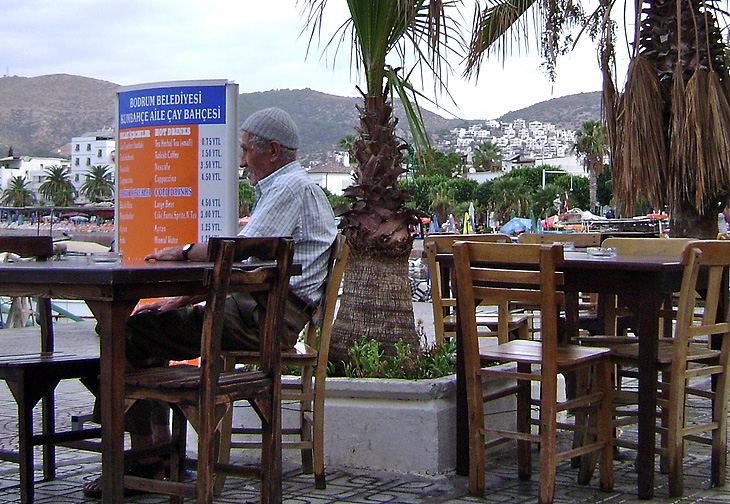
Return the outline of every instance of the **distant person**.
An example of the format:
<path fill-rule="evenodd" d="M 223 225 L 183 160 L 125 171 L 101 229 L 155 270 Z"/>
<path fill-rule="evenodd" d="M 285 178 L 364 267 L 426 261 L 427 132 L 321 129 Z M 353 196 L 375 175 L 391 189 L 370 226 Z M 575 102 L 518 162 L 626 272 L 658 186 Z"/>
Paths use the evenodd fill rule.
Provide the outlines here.
<path fill-rule="evenodd" d="M 337 235 L 332 209 L 322 189 L 310 179 L 298 161 L 299 136 L 297 127 L 289 114 L 278 108 L 269 108 L 253 113 L 242 124 L 240 167 L 248 168 L 250 181 L 255 186 L 256 196 L 248 223 L 238 234 L 246 237 L 293 236 L 295 244 L 294 262 L 302 265 L 302 274 L 291 277 L 289 294 L 281 336 L 281 349 L 291 348 L 319 302 L 327 272 L 329 250 Z M 126 366 L 130 369 L 164 366 L 171 360 L 187 360 L 199 357 L 204 307 L 196 304 L 203 300 L 203 296 L 164 299 L 139 307 L 127 322 Z M 249 293 L 236 293 L 228 297 L 225 309 L 222 348 L 226 350 L 258 350 L 261 307 Z M 137 401 L 126 414 L 126 428 L 130 433 L 132 449 L 143 449 L 170 439 L 167 406 L 149 401 Z M 147 256 L 145 260 L 166 261 L 207 261 L 207 243 L 195 243 L 165 249 Z M 126 472 L 145 477 L 164 478 L 166 466 L 163 460 L 153 456 L 136 461 Z M 84 495 L 101 497 L 101 481 L 84 483 Z"/>

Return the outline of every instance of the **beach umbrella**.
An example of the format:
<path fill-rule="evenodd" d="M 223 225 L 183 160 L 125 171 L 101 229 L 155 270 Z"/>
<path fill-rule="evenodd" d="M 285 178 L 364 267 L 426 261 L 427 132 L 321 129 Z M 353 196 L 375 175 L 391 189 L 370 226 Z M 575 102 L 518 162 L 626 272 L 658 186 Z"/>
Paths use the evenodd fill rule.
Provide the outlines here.
<path fill-rule="evenodd" d="M 465 212 L 464 217 L 462 232 L 462 234 L 470 234 L 474 233 L 474 228 L 468 212 Z"/>
<path fill-rule="evenodd" d="M 440 229 L 437 217 L 434 215 L 432 215 L 430 224 L 429 225 L 429 233 L 439 233 Z"/>

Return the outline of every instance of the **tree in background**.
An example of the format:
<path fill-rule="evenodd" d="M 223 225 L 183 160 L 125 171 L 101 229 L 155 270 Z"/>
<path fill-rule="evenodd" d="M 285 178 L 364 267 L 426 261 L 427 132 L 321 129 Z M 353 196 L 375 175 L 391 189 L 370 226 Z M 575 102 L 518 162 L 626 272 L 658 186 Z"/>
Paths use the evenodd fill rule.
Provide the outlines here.
<path fill-rule="evenodd" d="M 36 197 L 32 190 L 30 189 L 28 180 L 22 176 L 13 176 L 8 183 L 8 187 L 4 189 L 0 198 L 0 203 L 6 206 L 21 207 L 32 205 L 36 203 Z"/>
<path fill-rule="evenodd" d="M 495 214 L 495 218 L 501 223 L 505 223 L 509 221 L 513 212 L 518 216 L 522 216 L 526 217 L 529 213 L 530 204 L 529 199 L 529 190 L 523 180 L 517 177 L 500 177 L 493 181 L 491 192 L 492 196 L 491 202 L 491 207 Z"/>
<path fill-rule="evenodd" d="M 78 193 L 76 189 L 71 181 L 69 168 L 60 166 L 51 166 L 44 169 L 45 180 L 38 188 L 39 195 L 51 200 L 53 205 L 58 206 L 72 206 Z"/>
<path fill-rule="evenodd" d="M 486 141 L 475 146 L 472 155 L 472 163 L 475 168 L 478 167 L 485 171 L 491 172 L 501 170 L 503 157 L 500 148 L 491 141 Z"/>
<path fill-rule="evenodd" d="M 108 165 L 102 166 L 91 166 L 87 171 L 85 175 L 85 179 L 80 189 L 80 193 L 86 197 L 90 201 L 96 203 L 104 201 L 108 201 L 112 199 L 114 194 L 113 168 Z"/>
<path fill-rule="evenodd" d="M 251 208 L 255 200 L 255 189 L 246 181 L 239 180 L 238 189 L 239 211 L 239 218 L 249 216 Z"/>
<path fill-rule="evenodd" d="M 591 212 L 595 212 L 597 207 L 597 196 L 598 176 L 602 173 L 604 165 L 604 161 L 609 151 L 605 127 L 598 121 L 583 121 L 581 128 L 577 133 L 576 142 L 573 147 L 573 152 L 575 152 L 577 158 L 582 164 L 585 172 L 589 174 L 590 192 L 590 204 L 589 208 Z"/>
<path fill-rule="evenodd" d="M 392 98 L 397 94 L 404 106 L 416 147 L 428 144 L 417 100 L 418 95 L 408 78 L 413 74 L 406 69 L 405 54 L 414 51 L 417 76 L 423 69 L 433 74 L 439 85 L 446 54 L 460 42 L 451 37 L 454 24 L 446 10 L 454 6 L 448 2 L 427 2 L 420 0 L 347 0 L 350 17 L 331 40 L 351 40 L 352 63 L 365 79 L 362 105 L 358 107 L 360 118 L 357 137 L 351 151 L 351 159 L 355 163 L 354 182 L 344 193 L 351 203 L 337 213 L 342 216 L 341 228 L 351 248 L 350 257 L 344 276 L 343 292 L 332 335 L 331 358 L 336 365 L 348 360 L 348 350 L 354 342 L 363 338 L 379 341 L 386 355 L 394 355 L 396 343 L 401 340 L 415 348 L 420 345 L 415 326 L 408 277 L 408 259 L 412 246 L 411 226 L 419 224 L 418 212 L 406 204 L 409 196 L 397 183 L 404 170 L 402 163 L 405 146 L 395 135 L 397 120 L 393 115 Z M 304 14 L 314 40 L 319 34 L 327 0 L 304 0 Z M 398 61 L 394 67 L 387 62 L 390 56 Z"/>

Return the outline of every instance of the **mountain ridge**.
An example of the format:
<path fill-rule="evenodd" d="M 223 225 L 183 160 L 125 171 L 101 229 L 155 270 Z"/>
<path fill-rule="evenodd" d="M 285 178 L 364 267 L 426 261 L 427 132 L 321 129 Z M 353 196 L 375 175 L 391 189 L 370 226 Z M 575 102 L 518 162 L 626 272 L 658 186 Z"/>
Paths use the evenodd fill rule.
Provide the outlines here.
<path fill-rule="evenodd" d="M 58 156 L 60 149 L 74 137 L 114 125 L 117 84 L 97 79 L 66 74 L 55 74 L 36 77 L 9 76 L 0 78 L 0 157 L 12 147 L 14 155 L 45 156 Z M 356 105 L 360 104 L 360 98 L 336 96 L 305 88 L 301 89 L 282 89 L 240 94 L 238 106 L 239 121 L 260 108 L 279 106 L 289 112 L 299 126 L 302 139 L 301 158 L 311 162 L 324 162 L 339 140 L 354 132 L 359 119 Z M 551 99 L 519 110 L 509 112 L 498 119 L 508 121 L 518 118 L 552 123 L 561 128 L 577 129 L 584 120 L 600 119 L 600 92 L 592 92 Z M 478 120 L 448 119 L 427 110 L 422 110 L 426 127 L 435 144 L 453 128 L 482 122 L 487 119 Z M 399 134 L 408 139 L 407 125 L 401 104 L 396 102 L 395 113 L 399 120 Z"/>

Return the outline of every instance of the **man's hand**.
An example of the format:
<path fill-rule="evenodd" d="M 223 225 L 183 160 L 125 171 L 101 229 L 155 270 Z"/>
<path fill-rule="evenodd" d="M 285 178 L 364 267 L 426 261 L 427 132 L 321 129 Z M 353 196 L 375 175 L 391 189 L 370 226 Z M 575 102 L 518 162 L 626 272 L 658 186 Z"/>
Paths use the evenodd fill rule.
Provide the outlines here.
<path fill-rule="evenodd" d="M 144 259 L 147 261 L 153 260 L 158 261 L 180 261 L 184 260 L 182 253 L 182 249 L 179 245 L 175 247 L 169 247 L 155 253 L 148 254 Z"/>
<path fill-rule="evenodd" d="M 142 312 L 152 311 L 161 312 L 176 309 L 191 304 L 192 298 L 185 296 L 180 297 L 166 298 L 156 300 L 142 305 L 138 305 L 132 312 L 133 315 Z"/>

